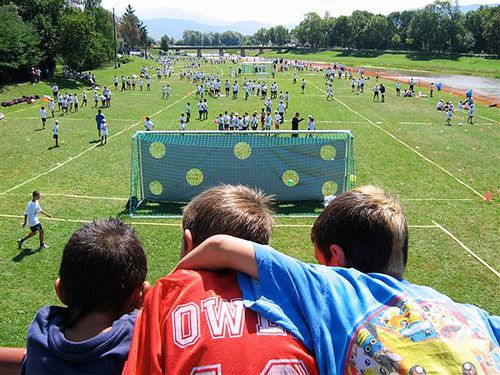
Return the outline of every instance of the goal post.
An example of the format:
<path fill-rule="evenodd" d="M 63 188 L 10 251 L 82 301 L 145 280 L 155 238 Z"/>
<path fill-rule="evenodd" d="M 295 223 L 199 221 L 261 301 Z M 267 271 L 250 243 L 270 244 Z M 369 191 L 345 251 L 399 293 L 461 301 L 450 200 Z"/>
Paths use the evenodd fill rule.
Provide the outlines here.
<path fill-rule="evenodd" d="M 252 75 L 262 77 L 268 78 L 272 75 L 273 63 L 271 62 L 265 62 L 259 61 L 261 62 L 242 62 L 242 74 L 248 75 Z"/>
<path fill-rule="evenodd" d="M 259 189 L 267 194 L 274 195 L 278 204 L 288 207 L 277 214 L 315 215 L 325 198 L 337 195 L 352 188 L 355 184 L 353 137 L 350 131 L 183 131 L 164 131 L 136 132 L 132 138 L 132 164 L 129 206 L 131 216 L 154 217 L 177 217 L 181 215 L 180 207 L 208 188 L 222 183 L 231 184 L 240 184 Z M 315 204 L 302 204 L 304 201 Z"/>

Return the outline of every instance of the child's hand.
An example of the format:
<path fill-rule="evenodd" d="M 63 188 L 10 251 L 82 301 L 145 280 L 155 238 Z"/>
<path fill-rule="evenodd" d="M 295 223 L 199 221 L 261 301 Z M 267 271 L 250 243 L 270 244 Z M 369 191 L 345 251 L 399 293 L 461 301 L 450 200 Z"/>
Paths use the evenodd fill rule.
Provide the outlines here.
<path fill-rule="evenodd" d="M 174 269 L 198 269 L 215 270 L 230 269 L 245 273 L 255 278 L 258 278 L 258 269 L 254 250 L 251 242 L 227 235 L 217 235 L 209 238 L 185 256 Z"/>

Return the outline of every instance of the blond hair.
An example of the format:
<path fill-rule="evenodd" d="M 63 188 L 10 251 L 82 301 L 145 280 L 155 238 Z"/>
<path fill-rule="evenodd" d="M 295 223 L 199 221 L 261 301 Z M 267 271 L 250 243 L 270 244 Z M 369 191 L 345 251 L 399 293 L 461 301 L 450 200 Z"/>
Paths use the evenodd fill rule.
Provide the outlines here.
<path fill-rule="evenodd" d="M 204 191 L 196 197 L 184 208 L 182 222 L 183 230 L 189 229 L 192 234 L 194 244 L 198 245 L 211 236 L 218 234 L 227 234 L 263 244 L 268 244 L 274 222 L 273 217 L 273 212 L 270 207 L 274 200 L 272 196 L 265 195 L 262 191 L 253 189 L 240 185 L 232 185 L 222 184 Z"/>

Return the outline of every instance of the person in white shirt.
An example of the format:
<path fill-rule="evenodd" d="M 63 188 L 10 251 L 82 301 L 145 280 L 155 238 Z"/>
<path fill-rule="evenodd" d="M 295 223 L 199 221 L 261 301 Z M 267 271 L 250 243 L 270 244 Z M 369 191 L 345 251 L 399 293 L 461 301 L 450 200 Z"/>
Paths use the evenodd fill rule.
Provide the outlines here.
<path fill-rule="evenodd" d="M 272 122 L 272 118 L 269 112 L 268 112 L 265 117 L 264 120 L 264 130 L 271 130 Z"/>
<path fill-rule="evenodd" d="M 146 131 L 152 131 L 154 127 L 154 125 L 148 116 L 147 118 L 146 116 L 144 125 L 146 129 Z"/>
<path fill-rule="evenodd" d="M 53 97 L 56 98 L 58 96 L 59 90 L 58 86 L 56 84 L 52 86 Z"/>
<path fill-rule="evenodd" d="M 254 112 L 251 119 L 251 127 L 254 131 L 258 129 L 258 125 L 259 119 L 257 115 L 257 112 Z"/>
<path fill-rule="evenodd" d="M 307 128 L 309 131 L 313 131 L 316 130 L 316 125 L 313 117 L 311 116 L 313 115 L 309 115 L 308 118 L 308 124 Z M 312 133 L 310 133 L 309 132 L 308 137 L 312 137 Z"/>
<path fill-rule="evenodd" d="M 43 210 L 40 206 L 39 202 L 40 198 L 40 194 L 37 190 L 32 193 L 32 199 L 27 205 L 24 215 L 24 220 L 21 227 L 25 227 L 28 222 L 30 233 L 26 234 L 23 238 L 17 240 L 17 244 L 19 249 L 21 249 L 23 242 L 35 235 L 38 231 L 39 235 L 40 250 L 41 249 L 50 247 L 44 242 L 44 236 L 45 232 L 37 216 L 41 213 L 50 219 L 52 216 Z"/>
<path fill-rule="evenodd" d="M 475 106 L 472 102 L 472 104 L 470 104 L 468 111 L 468 124 L 473 124 L 473 118 L 475 110 Z"/>
<path fill-rule="evenodd" d="M 56 119 L 53 128 L 53 138 L 55 142 L 55 146 L 53 147 L 59 147 L 58 141 L 59 135 L 59 121 L 57 120 Z"/>
<path fill-rule="evenodd" d="M 100 129 L 101 135 L 101 145 L 103 145 L 107 143 L 108 131 L 108 125 L 106 119 L 102 120 Z"/>
<path fill-rule="evenodd" d="M 83 90 L 82 93 L 82 107 L 87 106 L 87 100 L 88 102 L 87 95 L 87 94 L 85 90 Z"/>
<path fill-rule="evenodd" d="M 327 96 L 326 100 L 329 101 L 327 100 L 333 99 L 333 89 L 331 84 L 328 84 L 327 89 Z"/>
<path fill-rule="evenodd" d="M 185 129 L 186 119 L 184 113 L 181 113 L 181 114 L 178 120 L 179 120 L 179 131 L 184 131 Z"/>
<path fill-rule="evenodd" d="M 47 117 L 47 113 L 44 107 L 41 107 L 40 112 L 40 117 L 42 122 L 42 126 L 44 130 L 45 129 L 45 125 Z"/>
<path fill-rule="evenodd" d="M 274 116 L 274 121 L 275 129 L 278 130 L 279 130 L 279 126 L 282 121 L 282 117 L 280 115 L 278 111 L 275 111 Z"/>
<path fill-rule="evenodd" d="M 51 99 L 49 103 L 49 109 L 51 112 L 53 118 L 55 115 L 55 105 L 54 100 Z"/>
<path fill-rule="evenodd" d="M 185 107 L 186 117 L 186 124 L 189 123 L 191 115 L 191 110 L 190 103 L 187 103 Z"/>
<path fill-rule="evenodd" d="M 73 96 L 74 108 L 75 112 L 78 112 L 79 106 L 79 100 L 77 95 L 76 92 Z"/>

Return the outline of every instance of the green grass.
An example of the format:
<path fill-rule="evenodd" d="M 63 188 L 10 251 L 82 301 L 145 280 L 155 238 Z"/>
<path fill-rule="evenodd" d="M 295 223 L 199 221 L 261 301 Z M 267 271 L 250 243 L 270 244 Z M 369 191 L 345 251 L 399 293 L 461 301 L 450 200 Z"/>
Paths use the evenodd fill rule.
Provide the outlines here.
<path fill-rule="evenodd" d="M 378 51 L 320 50 L 299 50 L 297 51 L 283 51 L 283 53 L 267 52 L 262 55 L 268 57 L 277 56 L 290 59 L 299 59 L 311 61 L 319 61 L 343 64 L 356 67 L 360 66 L 384 69 L 391 69 L 422 70 L 448 74 L 459 74 L 485 76 L 491 77 L 500 78 L 499 59 L 488 59 L 480 57 L 467 57 L 455 55 L 446 55 L 438 54 L 428 55 L 417 52 L 412 52 L 402 53 Z"/>
<path fill-rule="evenodd" d="M 407 277 L 410 281 L 431 286 L 459 301 L 476 304 L 494 314 L 500 314 L 500 303 L 498 299 L 499 279 L 489 271 L 432 222 L 441 224 L 495 269 L 500 269 L 498 253 L 499 233 L 499 152 L 498 109 L 478 105 L 475 126 L 457 126 L 467 121 L 464 113 L 455 113 L 452 128 L 444 126 L 444 116 L 433 108 L 438 98 L 459 100 L 446 93 L 439 93 L 435 99 L 406 99 L 394 97 L 394 82 L 387 82 L 387 103 L 372 103 L 370 82 L 366 94 L 352 95 L 348 81 L 335 81 L 334 92 L 339 102 L 325 102 L 323 75 L 308 73 L 298 75 L 309 81 L 305 96 L 301 95 L 299 85 L 293 85 L 290 74 L 280 73 L 277 78 L 281 89 L 291 91 L 291 102 L 284 128 L 289 128 L 290 113 L 314 114 L 319 129 L 349 129 L 354 133 L 357 183 L 380 185 L 403 201 L 410 226 L 410 254 Z M 61 148 L 48 150 L 52 143 L 50 118 L 47 130 L 39 131 L 38 106 L 23 104 L 1 110 L 8 116 L 0 125 L 0 215 L 0 269 L 2 280 L 0 295 L 0 346 L 24 346 L 27 326 L 40 306 L 57 303 L 52 284 L 57 275 L 63 245 L 82 220 L 119 216 L 129 221 L 124 208 L 129 192 L 130 162 L 130 139 L 135 130 L 142 129 L 141 117 L 159 112 L 152 119 L 158 130 L 177 130 L 177 118 L 188 100 L 194 104 L 193 85 L 174 76 L 168 81 L 173 88 L 171 100 L 160 99 L 160 83 L 154 78 L 151 92 L 114 92 L 112 107 L 104 110 L 109 122 L 111 139 L 105 147 L 95 147 L 96 133 L 93 108 L 82 108 L 80 112 L 59 117 Z M 153 282 L 170 271 L 178 260 L 181 234 L 180 220 L 134 220 L 134 224 L 148 253 L 149 280 Z M 24 251 L 17 250 L 15 240 L 26 232 L 20 226 L 21 216 L 33 189 L 42 191 L 42 207 L 56 218 L 70 221 L 43 220 L 50 249 L 36 252 L 37 240 L 27 241 Z M 279 218 L 271 243 L 284 252 L 306 261 L 315 261 L 309 240 L 310 227 L 285 227 L 286 224 L 312 224 L 313 218 Z M 192 120 L 187 129 L 216 129 L 212 121 L 223 110 L 242 112 L 260 110 L 262 102 L 254 98 L 247 100 L 209 99 L 210 117 L 208 121 Z M 1 101 L 25 94 L 51 94 L 50 82 L 33 86 L 26 84 L 5 87 L 0 95 Z M 100 85 L 112 85 L 112 75 L 138 72 L 142 60 L 135 59 L 118 70 L 106 69 L 95 72 Z M 204 65 L 206 71 L 228 71 L 230 64 L 220 66 Z M 491 188 L 493 202 L 486 202 L 470 189 L 483 194 Z M 466 187 L 422 157 L 425 156 L 471 188 Z M 71 85 L 71 91 L 80 93 L 82 88 L 72 82 L 62 82 L 61 85 Z M 39 175 L 65 162 L 63 166 L 43 175 Z M 77 195 L 86 197 L 69 197 L 64 195 Z"/>

